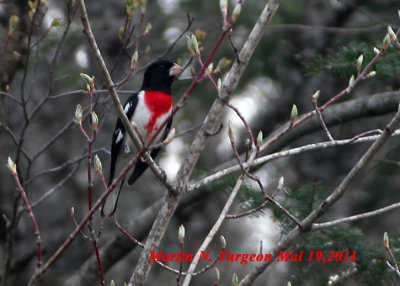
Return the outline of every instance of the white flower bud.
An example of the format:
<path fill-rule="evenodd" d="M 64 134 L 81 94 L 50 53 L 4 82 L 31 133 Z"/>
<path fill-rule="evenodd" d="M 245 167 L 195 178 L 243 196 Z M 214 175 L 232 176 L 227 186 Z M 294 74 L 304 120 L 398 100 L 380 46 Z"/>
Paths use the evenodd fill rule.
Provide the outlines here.
<path fill-rule="evenodd" d="M 353 75 L 352 75 L 349 80 L 349 86 L 351 87 L 353 84 L 355 80 L 355 76 Z"/>
<path fill-rule="evenodd" d="M 363 54 L 361 54 L 358 58 L 356 62 L 358 72 L 359 71 L 360 71 L 362 66 L 363 60 Z"/>
<path fill-rule="evenodd" d="M 93 129 L 96 133 L 98 129 L 98 123 L 99 123 L 97 114 L 93 111 L 92 114 L 92 119 Z"/>
<path fill-rule="evenodd" d="M 178 231 L 178 235 L 179 241 L 182 245 L 183 244 L 185 237 L 185 229 L 183 225 L 180 225 Z"/>
<path fill-rule="evenodd" d="M 231 141 L 234 140 L 235 134 L 233 127 L 231 123 L 231 121 L 229 121 L 228 124 L 228 134 Z"/>
<path fill-rule="evenodd" d="M 11 174 L 15 174 L 16 172 L 16 165 L 13 160 L 9 157 L 8 158 L 7 163 L 6 165 L 8 169 L 13 173 Z"/>
<path fill-rule="evenodd" d="M 390 247 L 389 242 L 389 240 L 387 232 L 384 232 L 383 240 L 384 242 L 385 247 L 388 248 Z"/>
<path fill-rule="evenodd" d="M 235 22 L 236 22 L 236 21 L 239 16 L 241 12 L 241 4 L 237 4 L 234 9 L 232 15 L 232 21 Z"/>
<path fill-rule="evenodd" d="M 223 235 L 221 235 L 220 238 L 221 244 L 221 246 L 224 250 L 226 247 L 226 241 Z"/>
<path fill-rule="evenodd" d="M 278 189 L 282 189 L 282 188 L 284 185 L 284 178 L 285 177 L 281 176 L 278 183 Z"/>
<path fill-rule="evenodd" d="M 291 111 L 291 118 L 292 122 L 295 121 L 298 115 L 298 110 L 296 105 L 294 103 Z"/>
<path fill-rule="evenodd" d="M 237 286 L 239 282 L 238 279 L 238 277 L 236 273 L 233 274 L 232 282 L 232 286 Z"/>
<path fill-rule="evenodd" d="M 94 165 L 96 173 L 101 174 L 102 174 L 102 165 L 101 161 L 98 156 L 97 153 L 94 157 Z"/>
<path fill-rule="evenodd" d="M 261 130 L 260 130 L 257 136 L 256 143 L 256 147 L 260 147 L 262 145 L 263 139 L 263 134 Z"/>

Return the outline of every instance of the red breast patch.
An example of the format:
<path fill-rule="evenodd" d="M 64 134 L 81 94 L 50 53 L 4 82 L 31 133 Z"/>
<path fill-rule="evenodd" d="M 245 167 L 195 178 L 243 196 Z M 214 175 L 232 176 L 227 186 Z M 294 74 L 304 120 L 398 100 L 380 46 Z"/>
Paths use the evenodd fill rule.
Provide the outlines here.
<path fill-rule="evenodd" d="M 172 107 L 172 98 L 170 94 L 159 91 L 146 91 L 144 97 L 146 106 L 147 106 L 151 113 L 150 119 L 148 123 L 145 127 L 147 130 L 146 136 L 149 136 L 154 130 L 154 128 L 159 117 L 170 111 Z"/>

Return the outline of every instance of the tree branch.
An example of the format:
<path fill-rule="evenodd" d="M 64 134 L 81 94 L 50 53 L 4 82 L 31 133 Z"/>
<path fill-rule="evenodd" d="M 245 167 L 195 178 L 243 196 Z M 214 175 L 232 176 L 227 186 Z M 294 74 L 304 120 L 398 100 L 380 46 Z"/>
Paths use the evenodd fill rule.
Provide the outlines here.
<path fill-rule="evenodd" d="M 274 248 L 271 252 L 272 254 L 272 262 L 276 258 L 279 252 L 287 249 L 303 231 L 310 230 L 312 229 L 312 224 L 319 218 L 342 196 L 359 173 L 365 168 L 367 164 L 390 137 L 400 123 L 400 111 L 399 107 L 395 116 L 385 128 L 381 135 L 378 138 L 364 154 L 358 162 L 354 166 L 337 188 L 333 191 L 331 195 L 318 205 L 315 210 L 310 213 L 302 222 L 301 231 L 299 227 L 296 227 L 285 236 Z M 246 286 L 251 285 L 260 274 L 264 272 L 267 267 L 272 263 L 270 262 L 257 264 L 253 269 L 239 284 L 239 286 Z"/>
<path fill-rule="evenodd" d="M 314 223 L 312 226 L 312 230 L 319 230 L 333 226 L 340 224 L 345 223 L 356 221 L 362 219 L 368 218 L 385 213 L 386 212 L 394 210 L 400 208 L 400 202 L 387 206 L 373 211 L 372 211 L 339 219 L 333 221 L 322 223 Z"/>
<path fill-rule="evenodd" d="M 219 96 L 214 102 L 201 128 L 195 138 L 190 147 L 189 154 L 184 160 L 178 172 L 175 182 L 180 194 L 175 195 L 167 194 L 163 201 L 163 205 L 160 210 L 141 254 L 137 265 L 128 285 L 143 285 L 149 273 L 151 266 L 148 258 L 151 252 L 157 249 L 166 230 L 168 224 L 183 194 L 187 189 L 187 184 L 190 176 L 209 138 L 207 131 L 215 129 L 227 101 L 237 85 L 240 78 L 272 17 L 278 8 L 281 0 L 270 0 L 265 7 L 243 47 L 239 55 L 239 61 L 236 60 L 222 86 Z M 204 66 L 208 66 L 209 62 L 206 61 Z"/>

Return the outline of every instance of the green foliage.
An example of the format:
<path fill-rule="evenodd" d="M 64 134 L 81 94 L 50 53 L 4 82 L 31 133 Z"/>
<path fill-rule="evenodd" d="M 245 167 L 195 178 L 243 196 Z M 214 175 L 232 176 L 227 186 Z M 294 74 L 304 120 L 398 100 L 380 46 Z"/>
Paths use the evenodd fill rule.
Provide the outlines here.
<path fill-rule="evenodd" d="M 307 233 L 290 248 L 293 254 L 303 252 L 303 260 L 298 262 L 292 262 L 288 264 L 292 271 L 291 280 L 293 285 L 310 285 L 312 280 L 312 285 L 329 285 L 329 279 L 335 277 L 340 281 L 332 285 L 347 285 L 348 281 L 359 283 L 354 285 L 395 285 L 395 274 L 390 270 L 386 264 L 386 260 L 390 259 L 384 248 L 383 241 L 379 241 L 376 245 L 370 243 L 365 237 L 361 230 L 356 227 L 350 225 L 348 226 L 340 225 L 318 231 Z M 307 184 L 296 190 L 289 190 L 286 194 L 285 199 L 282 203 L 283 206 L 299 219 L 305 218 L 329 193 L 326 188 L 312 184 Z M 278 210 L 273 209 L 274 216 L 281 222 L 284 231 L 288 231 L 294 227 L 294 223 Z M 390 235 L 390 245 L 398 261 L 400 261 L 400 252 L 395 250 L 400 249 L 400 233 Z M 329 250 L 335 255 L 340 251 L 343 257 L 337 261 L 332 261 L 323 263 L 322 259 L 318 261 L 315 253 L 320 250 L 323 254 L 323 259 L 328 259 L 330 255 Z M 310 251 L 314 251 L 314 257 L 309 261 Z M 349 253 L 347 261 L 343 261 L 347 250 Z M 355 261 L 350 261 L 355 250 Z M 324 216 L 319 220 L 324 222 Z"/>
<path fill-rule="evenodd" d="M 247 211 L 255 208 L 262 204 L 265 200 L 263 195 L 259 188 L 253 188 L 250 184 L 243 183 L 235 199 L 241 204 L 242 211 Z M 239 178 L 239 173 L 226 176 L 211 184 L 211 188 L 216 191 L 222 191 L 226 194 L 229 194 L 234 187 L 238 178 Z M 259 215 L 263 213 L 261 209 L 260 211 L 252 214 L 253 215 Z"/>
<path fill-rule="evenodd" d="M 297 190 L 286 190 L 285 199 L 281 204 L 295 216 L 299 219 L 304 219 L 323 199 L 327 197 L 329 193 L 326 188 L 310 183 L 301 187 Z M 272 208 L 274 215 L 281 224 L 282 227 L 285 232 L 291 230 L 295 226 L 293 222 L 284 214 L 276 208 Z"/>
<path fill-rule="evenodd" d="M 258 189 L 252 187 L 251 185 L 247 184 L 243 184 L 241 187 L 240 191 L 237 196 L 237 200 L 241 203 L 241 207 L 246 211 L 253 209 L 259 206 L 260 205 L 265 201 L 263 193 Z M 261 209 L 260 211 L 253 213 L 253 215 L 259 215 L 264 213 Z"/>
<path fill-rule="evenodd" d="M 322 71 L 327 71 L 331 76 L 347 80 L 353 74 L 357 74 L 356 64 L 356 60 L 362 53 L 364 57 L 362 68 L 364 68 L 367 64 L 375 55 L 372 45 L 363 43 L 352 43 L 347 46 L 342 48 L 334 54 L 323 56 L 318 56 L 306 65 L 305 68 L 308 73 L 316 75 Z M 376 71 L 378 76 L 385 78 L 390 78 L 399 73 L 400 59 L 400 51 L 396 48 L 390 47 L 382 57 L 371 69 Z"/>
<path fill-rule="evenodd" d="M 388 270 L 383 245 L 372 245 L 367 242 L 363 234 L 359 229 L 352 227 L 337 226 L 322 231 L 318 231 L 310 234 L 306 239 L 300 240 L 292 247 L 293 252 L 298 252 L 303 251 L 305 257 L 302 262 L 289 264 L 293 271 L 293 281 L 295 285 L 306 285 L 302 282 L 309 280 L 313 280 L 316 285 L 328 285 L 329 278 L 338 275 L 336 279 L 342 281 L 334 284 L 339 285 L 345 285 L 344 283 L 351 281 L 361 283 L 363 283 L 358 285 L 390 285 L 391 275 L 395 274 Z M 335 254 L 342 251 L 342 259 L 339 261 L 322 262 L 317 260 L 315 255 L 311 261 L 307 261 L 311 251 L 322 251 L 323 255 L 323 259 L 328 259 L 331 250 Z M 349 254 L 347 261 L 344 261 L 344 256 L 347 250 Z M 355 251 L 354 262 L 350 261 Z M 385 281 L 390 284 L 383 283 Z"/>

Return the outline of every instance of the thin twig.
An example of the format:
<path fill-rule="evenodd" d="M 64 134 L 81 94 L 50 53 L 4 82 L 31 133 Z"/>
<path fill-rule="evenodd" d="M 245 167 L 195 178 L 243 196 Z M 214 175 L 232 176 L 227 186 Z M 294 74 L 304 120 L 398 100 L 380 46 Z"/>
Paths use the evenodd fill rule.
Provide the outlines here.
<path fill-rule="evenodd" d="M 21 184 L 19 178 L 18 174 L 15 170 L 11 172 L 15 180 L 26 207 L 33 224 L 35 234 L 37 246 L 37 262 L 36 269 L 38 270 L 41 268 L 42 264 L 42 249 L 41 238 L 39 228 L 35 217 L 24 189 Z"/>
<path fill-rule="evenodd" d="M 303 231 L 311 230 L 314 222 L 324 214 L 325 214 L 327 210 L 341 198 L 354 180 L 367 165 L 367 164 L 387 141 L 398 126 L 400 121 L 400 105 L 397 112 L 397 113 L 386 127 L 382 133 L 364 154 L 334 191 L 309 214 L 302 222 L 302 227 L 296 227 L 290 231 L 287 235 L 277 243 L 272 251 L 271 250 L 273 260 L 257 264 L 244 278 L 239 284 L 239 286 L 250 286 L 255 280 L 271 263 L 280 251 L 286 250 L 296 239 Z"/>
<path fill-rule="evenodd" d="M 355 215 L 343 218 L 328 222 L 320 223 L 314 223 L 312 226 L 312 230 L 318 230 L 334 226 L 340 224 L 352 222 L 362 219 L 368 218 L 379 215 L 385 213 L 389 211 L 395 210 L 400 208 L 400 202 L 393 204 L 376 210 Z"/>
<path fill-rule="evenodd" d="M 387 45 L 382 47 L 380 51 L 369 61 L 362 71 L 358 73 L 357 77 L 344 89 L 329 100 L 324 104 L 317 109 L 319 112 L 323 112 L 327 108 L 336 102 L 343 97 L 349 94 L 361 81 L 365 79 L 367 75 L 370 70 L 375 64 L 384 54 L 387 50 L 390 45 Z M 301 117 L 296 121 L 289 125 L 289 126 L 273 137 L 265 142 L 263 144 L 260 148 L 260 152 L 264 150 L 283 136 L 287 133 L 292 129 L 306 121 L 315 115 L 318 111 L 314 110 L 309 112 Z M 397 36 L 400 32 L 400 28 L 396 33 Z"/>
<path fill-rule="evenodd" d="M 209 232 L 201 245 L 197 251 L 195 256 L 188 269 L 187 274 L 183 283 L 183 286 L 188 286 L 190 282 L 199 261 L 200 256 L 202 252 L 206 249 L 216 234 L 225 219 L 226 215 L 228 212 L 241 186 L 244 181 L 244 175 L 242 174 L 237 181 L 228 199 L 225 204 L 225 205 L 218 218 Z"/>
<path fill-rule="evenodd" d="M 235 219 L 247 216 L 260 210 L 266 206 L 269 202 L 268 200 L 265 200 L 262 204 L 257 207 L 247 211 L 239 214 L 231 215 L 227 214 L 226 217 L 228 219 Z M 278 186 L 272 196 L 273 199 L 282 189 L 284 187 L 278 184 Z M 262 253 L 261 251 L 260 253 Z"/>
<path fill-rule="evenodd" d="M 252 144 L 251 147 L 256 146 L 256 143 L 252 132 L 250 127 L 248 123 L 240 111 L 236 107 L 229 103 L 227 103 L 227 106 L 233 110 L 236 113 L 243 123 L 246 129 Z"/>
<path fill-rule="evenodd" d="M 389 267 L 394 271 L 397 276 L 398 279 L 400 279 L 400 272 L 398 264 L 391 248 L 389 243 L 389 239 L 387 233 L 385 233 L 384 236 L 384 240 L 385 248 L 393 262 L 394 266 L 393 266 L 388 262 L 390 261 L 386 261 Z"/>
<path fill-rule="evenodd" d="M 210 138 L 207 134 L 206 130 L 214 130 L 218 123 L 221 115 L 226 103 L 237 84 L 265 30 L 278 7 L 280 1 L 270 0 L 262 12 L 242 49 L 240 53 L 240 63 L 236 61 L 224 81 L 221 88 L 220 95 L 216 98 L 205 119 L 202 127 L 197 134 L 191 145 L 187 156 L 182 163 L 175 180 L 178 191 L 179 190 L 178 194 L 167 194 L 163 200 L 162 204 L 152 228 L 149 234 L 144 248 L 141 254 L 134 272 L 130 279 L 129 286 L 134 285 L 136 286 L 143 285 L 147 278 L 152 265 L 148 260 L 150 253 L 158 248 L 159 244 L 165 233 L 168 224 L 184 193 L 187 189 L 189 178 L 206 144 Z M 204 67 L 208 66 L 220 46 L 228 31 L 224 28 L 204 64 Z M 197 85 L 197 79 L 200 79 L 204 73 L 204 69 L 201 69 L 195 81 L 191 84 L 181 100 L 177 105 L 177 108 L 182 107 L 193 90 Z"/>
<path fill-rule="evenodd" d="M 313 103 L 315 108 L 316 113 L 317 112 L 319 120 L 320 120 L 322 128 L 323 128 L 327 136 L 330 141 L 335 141 L 326 125 L 321 113 L 321 112 L 318 107 L 318 104 L 316 99 L 313 99 Z"/>
<path fill-rule="evenodd" d="M 212 182 L 219 179 L 225 175 L 240 171 L 243 168 L 249 168 L 261 165 L 273 160 L 281 158 L 318 150 L 323 149 L 340 146 L 351 144 L 356 144 L 374 141 L 380 136 L 376 135 L 364 137 L 359 137 L 356 139 L 349 139 L 330 141 L 323 142 L 310 144 L 299 147 L 286 150 L 278 152 L 257 158 L 252 161 L 248 162 L 244 162 L 242 167 L 238 164 L 224 169 L 197 181 L 198 182 L 193 183 L 188 187 L 188 191 L 192 191 L 197 189 L 204 185 Z M 391 136 L 400 136 L 400 130 L 396 130 Z"/>

